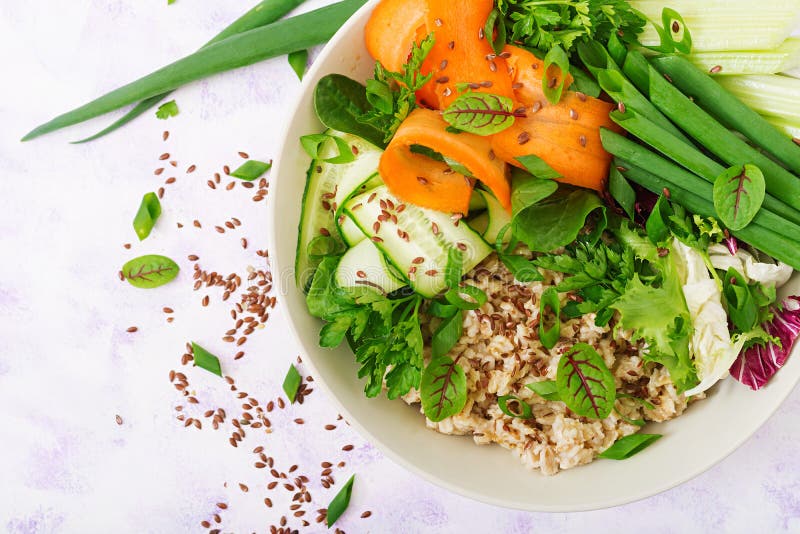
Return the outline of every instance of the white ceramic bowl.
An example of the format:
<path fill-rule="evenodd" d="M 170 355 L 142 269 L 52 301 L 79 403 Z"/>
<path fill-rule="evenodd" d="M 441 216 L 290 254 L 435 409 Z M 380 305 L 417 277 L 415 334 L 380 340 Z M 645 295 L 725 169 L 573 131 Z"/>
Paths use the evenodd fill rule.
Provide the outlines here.
<path fill-rule="evenodd" d="M 276 274 L 281 306 L 317 381 L 356 429 L 389 457 L 420 476 L 451 491 L 494 505 L 534 511 L 577 511 L 611 507 L 654 495 L 693 478 L 729 455 L 760 427 L 786 398 L 800 378 L 800 353 L 798 349 L 766 388 L 756 393 L 729 378 L 717 386 L 706 400 L 698 403 L 677 419 L 648 429 L 666 435 L 646 451 L 626 461 L 598 461 L 548 477 L 525 468 L 511 453 L 498 446 L 476 446 L 470 437 L 447 436 L 428 430 L 418 410 L 398 401 L 365 398 L 352 352 L 345 345 L 336 350 L 321 349 L 317 343 L 321 322 L 307 314 L 303 294 L 294 284 L 293 269 L 300 208 L 309 159 L 298 142 L 299 136 L 322 131 L 313 109 L 313 90 L 320 78 L 330 73 L 340 73 L 362 81 L 371 76 L 373 63 L 363 44 L 363 28 L 376 1 L 372 1 L 354 15 L 324 49 L 305 79 L 272 175 L 270 223 L 273 270 Z M 784 292 L 800 293 L 800 278 L 796 275 Z"/>

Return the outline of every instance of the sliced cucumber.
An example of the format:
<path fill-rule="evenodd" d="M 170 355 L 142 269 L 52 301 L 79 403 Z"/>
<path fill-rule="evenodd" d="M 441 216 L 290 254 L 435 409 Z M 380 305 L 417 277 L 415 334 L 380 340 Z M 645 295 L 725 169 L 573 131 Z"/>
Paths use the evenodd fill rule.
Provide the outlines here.
<path fill-rule="evenodd" d="M 336 222 L 339 233 L 345 242 L 349 247 L 353 247 L 367 237 L 361 230 L 343 211 L 343 206 L 351 197 L 361 194 L 384 184 L 379 174 L 375 173 L 360 184 L 355 190 L 351 191 L 343 201 L 338 203 L 339 207 L 336 216 Z"/>
<path fill-rule="evenodd" d="M 487 206 L 483 196 L 480 190 L 474 190 L 470 199 L 469 208 L 468 208 L 470 213 L 486 209 Z"/>
<path fill-rule="evenodd" d="M 347 251 L 341 259 L 336 272 L 336 282 L 340 287 L 349 288 L 369 287 L 388 294 L 406 285 L 405 281 L 394 275 L 384 254 L 369 240 L 365 239 Z"/>
<path fill-rule="evenodd" d="M 318 160 L 312 161 L 308 173 L 299 226 L 298 241 L 295 266 L 295 277 L 298 287 L 307 290 L 314 273 L 321 260 L 318 256 L 309 253 L 309 247 L 316 238 L 330 239 L 329 248 L 343 247 L 343 243 L 336 226 L 335 215 L 339 205 L 362 182 L 377 171 L 378 165 L 382 150 L 355 136 L 338 132 L 329 129 L 326 134 L 338 136 L 346 141 L 353 149 L 355 160 L 345 164 L 333 164 Z M 323 157 L 328 157 L 335 149 L 335 144 L 332 139 L 322 149 Z"/>
<path fill-rule="evenodd" d="M 473 230 L 466 224 L 444 213 L 403 203 L 391 194 L 384 185 L 371 191 L 354 197 L 344 205 L 345 211 L 386 256 L 419 294 L 431 299 L 445 289 L 445 271 L 449 250 L 456 247 L 463 252 L 463 274 L 467 273 L 492 252 L 491 247 Z"/>
<path fill-rule="evenodd" d="M 489 216 L 488 212 L 484 211 L 474 217 L 469 219 L 467 222 L 471 228 L 481 235 L 483 235 L 488 227 L 489 223 Z"/>
<path fill-rule="evenodd" d="M 511 216 L 508 212 L 490 192 L 482 190 L 477 190 L 485 200 L 487 207 L 486 213 L 488 217 L 487 225 L 482 234 L 485 240 L 490 244 L 495 244 L 500 231 L 509 224 L 511 223 Z M 511 232 L 507 231 L 504 236 L 503 240 L 505 244 L 510 240 Z"/>

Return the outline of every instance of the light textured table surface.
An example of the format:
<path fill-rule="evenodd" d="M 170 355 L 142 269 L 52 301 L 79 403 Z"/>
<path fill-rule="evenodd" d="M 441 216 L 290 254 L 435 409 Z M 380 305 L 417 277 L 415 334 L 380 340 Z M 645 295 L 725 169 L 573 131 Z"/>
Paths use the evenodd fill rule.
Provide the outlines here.
<path fill-rule="evenodd" d="M 350 508 L 337 525 L 348 532 L 503 533 L 618 532 L 800 532 L 800 391 L 796 391 L 752 440 L 709 472 L 667 493 L 620 508 L 581 514 L 530 514 L 482 505 L 441 490 L 397 467 L 336 418 L 336 410 L 320 391 L 312 392 L 303 403 L 268 413 L 273 432 L 250 430 L 236 449 L 230 445 L 231 419 L 242 413 L 242 402 L 224 381 L 202 370 L 180 366 L 185 342 L 193 339 L 221 357 L 223 370 L 262 407 L 279 396 L 285 371 L 299 354 L 279 313 L 240 348 L 221 340 L 233 322 L 228 312 L 239 293 L 223 303 L 220 288 L 193 290 L 191 253 L 203 269 L 246 277 L 248 266 L 267 267 L 255 251 L 266 248 L 266 202 L 253 202 L 254 189 L 225 189 L 228 177 L 213 191 L 206 183 L 226 165 L 239 166 L 241 150 L 260 160 L 273 157 L 299 83 L 283 58 L 188 86 L 175 94 L 181 115 L 162 122 L 151 112 L 115 134 L 86 146 L 66 144 L 106 123 L 106 119 L 22 145 L 17 141 L 25 131 L 56 114 L 191 51 L 250 6 L 248 0 L 179 0 L 169 7 L 166 0 L 42 0 L 0 3 L 0 54 L 4 72 L 0 86 L 0 465 L 0 528 L 15 533 L 88 532 L 203 532 L 202 520 L 225 532 L 265 532 L 285 514 L 289 525 L 311 533 L 325 530 L 314 519 L 352 472 L 358 475 Z M 177 260 L 183 271 L 176 282 L 152 291 L 134 289 L 116 277 L 125 260 L 146 253 L 163 253 Z M 130 224 L 143 192 L 154 191 L 173 175 L 178 181 L 165 187 L 164 213 L 151 237 L 139 244 Z M 298 519 L 290 509 L 293 493 L 282 486 L 301 474 L 309 476 L 307 513 Z M 269 491 L 270 469 L 255 468 L 257 445 L 288 478 Z M 171 368 L 185 373 L 198 404 L 191 404 L 168 381 Z M 204 411 L 225 408 L 229 419 L 215 432 Z M 334 488 L 321 487 L 321 462 L 333 462 Z M 202 429 L 183 426 L 174 407 L 203 421 Z M 235 216 L 243 224 L 222 234 L 213 229 Z M 232 360 L 241 348 L 245 358 Z M 210 306 L 200 306 L 207 293 Z"/>

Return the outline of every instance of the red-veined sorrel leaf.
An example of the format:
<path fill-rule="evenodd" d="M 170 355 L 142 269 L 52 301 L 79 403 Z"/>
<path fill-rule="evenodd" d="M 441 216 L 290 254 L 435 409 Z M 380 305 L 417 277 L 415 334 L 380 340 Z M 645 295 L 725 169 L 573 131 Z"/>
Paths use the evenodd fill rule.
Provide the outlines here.
<path fill-rule="evenodd" d="M 138 288 L 142 288 L 149 289 L 158 287 L 167 283 L 174 279 L 177 275 L 179 271 L 178 265 L 171 259 L 160 255 L 145 255 L 131 260 L 124 264 L 122 268 L 123 275 L 130 284 Z"/>
<path fill-rule="evenodd" d="M 441 357 L 432 359 L 422 374 L 420 389 L 423 410 L 427 418 L 432 421 L 437 422 L 458 413 L 464 408 L 467 399 L 466 384 L 466 377 L 463 368 L 446 355 Z"/>
<path fill-rule="evenodd" d="M 604 419 L 610 414 L 613 408 L 616 396 L 615 380 L 613 375 L 606 365 L 603 359 L 594 348 L 587 344 L 577 343 L 572 349 L 561 356 L 558 365 L 556 382 L 561 400 L 565 403 L 570 410 L 581 416 L 596 419 Z"/>
<path fill-rule="evenodd" d="M 502 131 L 513 125 L 515 117 L 525 117 L 524 110 L 513 111 L 513 101 L 508 97 L 487 93 L 467 92 L 454 101 L 443 113 L 443 118 L 452 126 L 460 130 L 483 136 L 492 135 Z"/>
<path fill-rule="evenodd" d="M 766 332 L 780 340 L 780 345 L 773 343 L 755 345 L 742 352 L 734 363 L 730 370 L 731 375 L 738 381 L 748 386 L 753 390 L 757 390 L 764 386 L 781 367 L 785 364 L 800 333 L 800 297 L 794 296 L 784 302 L 782 310 L 773 309 L 774 317 L 771 323 L 762 325 Z"/>
<path fill-rule="evenodd" d="M 720 220 L 731 230 L 741 230 L 749 224 L 758 212 L 764 200 L 766 191 L 764 177 L 760 169 L 756 165 L 747 164 L 734 166 L 728 169 L 716 179 L 713 190 L 713 198 L 715 209 Z"/>

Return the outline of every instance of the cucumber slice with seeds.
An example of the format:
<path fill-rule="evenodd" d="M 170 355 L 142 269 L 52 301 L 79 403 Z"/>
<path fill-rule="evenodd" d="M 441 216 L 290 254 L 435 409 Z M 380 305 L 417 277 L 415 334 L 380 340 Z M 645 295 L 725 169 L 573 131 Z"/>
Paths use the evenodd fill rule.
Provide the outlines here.
<path fill-rule="evenodd" d="M 341 259 L 336 272 L 336 281 L 339 286 L 345 288 L 359 288 L 368 287 L 379 291 L 384 294 L 388 294 L 406 285 L 405 281 L 394 275 L 388 261 L 381 251 L 369 240 L 365 239 L 347 251 Z"/>

